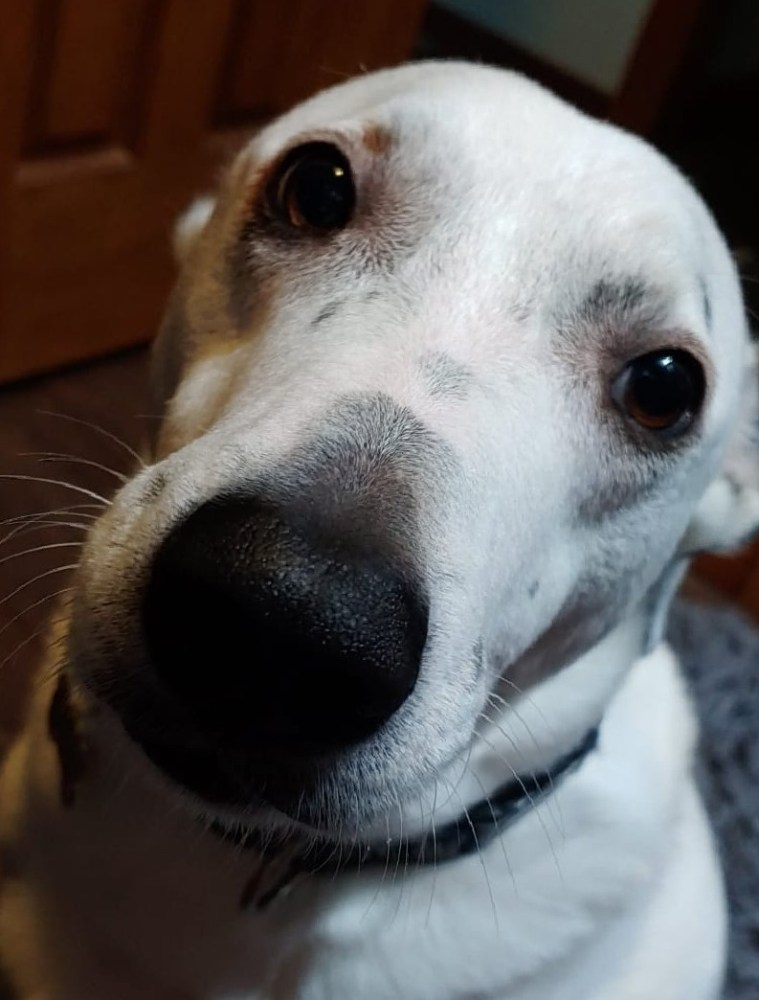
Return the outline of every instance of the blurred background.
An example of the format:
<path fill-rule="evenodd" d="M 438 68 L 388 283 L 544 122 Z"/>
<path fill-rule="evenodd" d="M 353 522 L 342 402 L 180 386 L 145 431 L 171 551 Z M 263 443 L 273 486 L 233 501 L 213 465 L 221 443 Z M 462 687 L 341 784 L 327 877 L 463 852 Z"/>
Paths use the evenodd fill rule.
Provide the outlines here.
<path fill-rule="evenodd" d="M 62 592 L 86 527 L 126 472 L 153 417 L 144 399 L 145 345 L 154 334 L 173 276 L 168 236 L 173 220 L 192 197 L 211 187 L 220 165 L 257 127 L 312 92 L 353 75 L 413 58 L 465 57 L 523 70 L 586 110 L 642 134 L 672 158 L 700 189 L 727 235 L 743 276 L 750 315 L 759 318 L 759 2 L 755 0 L 246 0 L 0 0 L 0 474 L 0 688 L 0 733 L 17 725 L 47 615 Z M 710 660 L 735 663 L 729 695 L 699 697 L 704 719 L 717 719 L 706 735 L 712 810 L 735 887 L 755 878 L 753 894 L 730 888 L 742 948 L 730 976 L 747 1000 L 759 996 L 759 976 L 745 971 L 759 953 L 759 865 L 746 846 L 759 834 L 759 805 L 747 803 L 743 785 L 729 798 L 730 774 L 753 772 L 754 790 L 759 780 L 756 734 L 757 670 L 747 688 L 745 663 L 757 666 L 756 638 L 738 639 L 726 624 L 727 645 Z M 726 602 L 759 621 L 759 544 L 733 559 L 701 559 L 687 583 L 690 594 L 714 609 Z M 702 648 L 724 625 L 702 616 L 703 634 L 689 617 L 680 631 Z M 690 671 L 697 691 L 712 670 Z"/>

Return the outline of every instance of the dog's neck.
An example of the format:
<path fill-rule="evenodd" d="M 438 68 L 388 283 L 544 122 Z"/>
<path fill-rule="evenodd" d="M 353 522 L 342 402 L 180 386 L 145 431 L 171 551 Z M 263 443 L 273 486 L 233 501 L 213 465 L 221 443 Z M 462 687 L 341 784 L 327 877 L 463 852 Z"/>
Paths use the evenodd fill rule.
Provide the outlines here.
<path fill-rule="evenodd" d="M 362 872 L 374 868 L 387 869 L 391 858 L 404 856 L 404 866 L 416 869 L 429 865 L 436 868 L 484 849 L 529 811 L 535 808 L 556 791 L 564 779 L 579 768 L 598 744 L 598 726 L 588 731 L 580 744 L 550 765 L 545 771 L 522 775 L 513 768 L 513 776 L 475 802 L 464 806 L 456 818 L 440 825 L 435 821 L 431 822 L 431 828 L 414 837 L 386 837 L 383 843 L 357 843 L 339 851 L 332 842 L 299 844 L 297 839 L 285 836 L 279 840 L 257 830 L 247 833 L 226 829 L 218 822 L 210 828 L 223 840 L 277 861 L 278 876 L 262 887 L 257 877 L 246 888 L 242 904 L 264 910 L 292 885 L 300 875 L 307 874 L 333 878 L 346 872 Z"/>

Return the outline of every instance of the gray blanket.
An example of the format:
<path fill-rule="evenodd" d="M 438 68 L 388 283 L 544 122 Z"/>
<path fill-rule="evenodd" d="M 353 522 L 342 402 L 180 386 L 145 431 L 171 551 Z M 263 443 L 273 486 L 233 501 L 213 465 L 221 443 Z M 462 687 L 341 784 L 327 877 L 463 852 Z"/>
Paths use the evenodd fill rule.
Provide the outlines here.
<path fill-rule="evenodd" d="M 678 602 L 674 607 L 669 626 L 669 638 L 680 655 L 693 689 L 702 727 L 699 779 L 717 836 L 726 874 L 731 916 L 731 945 L 725 1000 L 759 1000 L 759 630 L 731 609 Z"/>

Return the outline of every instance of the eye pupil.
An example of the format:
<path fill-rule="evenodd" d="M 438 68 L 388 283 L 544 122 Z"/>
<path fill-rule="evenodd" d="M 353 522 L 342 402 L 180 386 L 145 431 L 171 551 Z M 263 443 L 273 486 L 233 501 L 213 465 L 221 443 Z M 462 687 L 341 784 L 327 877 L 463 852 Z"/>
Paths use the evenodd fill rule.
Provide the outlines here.
<path fill-rule="evenodd" d="M 693 356 L 682 350 L 666 349 L 644 355 L 629 363 L 619 377 L 613 391 L 615 402 L 624 413 L 642 427 L 653 432 L 683 432 L 692 422 L 701 407 L 705 392 L 705 381 L 702 367 Z"/>
<path fill-rule="evenodd" d="M 279 179 L 274 196 L 275 210 L 283 221 L 296 228 L 306 228 L 326 232 L 342 228 L 350 221 L 355 204 L 355 190 L 349 163 L 340 150 L 328 143 L 309 143 L 292 151 L 280 168 Z"/>

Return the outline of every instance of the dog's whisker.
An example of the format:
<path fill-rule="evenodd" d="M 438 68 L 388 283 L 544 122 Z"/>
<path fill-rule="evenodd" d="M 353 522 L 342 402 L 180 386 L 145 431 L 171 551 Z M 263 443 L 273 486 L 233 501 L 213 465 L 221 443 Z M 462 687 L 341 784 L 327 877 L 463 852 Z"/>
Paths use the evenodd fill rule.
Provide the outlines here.
<path fill-rule="evenodd" d="M 46 595 L 36 600 L 28 605 L 0 627 L 0 636 L 13 626 L 16 622 L 23 618 L 37 608 L 69 592 L 72 588 L 64 588 Z"/>
<path fill-rule="evenodd" d="M 18 586 L 10 593 L 0 600 L 0 607 L 5 604 L 18 594 L 34 584 L 55 574 L 67 571 L 72 571 L 78 568 L 79 563 L 71 563 L 63 566 L 55 567 L 40 574 Z"/>
<path fill-rule="evenodd" d="M 437 869 L 438 865 L 437 856 L 437 834 L 435 817 L 439 787 L 439 782 L 436 775 L 434 782 L 433 798 L 431 810 L 431 827 L 433 851 L 432 874 L 430 894 L 425 917 L 425 929 L 429 926 L 437 877 Z"/>
<path fill-rule="evenodd" d="M 544 751 L 543 746 L 522 714 L 513 704 L 495 692 L 491 692 L 490 697 L 497 699 L 506 710 L 515 717 L 522 727 L 538 754 L 543 755 Z M 532 707 L 545 726 L 548 733 L 553 736 L 557 735 L 555 726 L 551 724 L 541 709 L 530 696 L 509 679 L 502 676 L 501 680 L 508 684 L 521 697 Z M 557 816 L 553 818 L 558 830 L 563 830 L 563 819 L 560 805 L 557 798 L 555 805 Z M 498 729 L 502 736 L 516 747 L 511 738 L 494 719 L 488 720 Z M 552 794 L 554 790 L 553 774 L 547 770 L 548 781 Z M 553 804 L 554 800 L 553 793 L 550 798 Z"/>
<path fill-rule="evenodd" d="M 403 832 L 404 826 L 404 814 L 402 801 L 399 796 L 398 801 L 399 827 L 398 840 L 398 851 L 396 861 L 394 877 L 394 881 L 396 880 L 399 872 L 404 836 Z"/>
<path fill-rule="evenodd" d="M 502 710 L 506 710 L 520 722 L 538 753 L 542 753 L 542 749 L 527 723 L 510 702 L 492 691 L 488 696 L 488 705 L 500 714 L 499 720 L 482 711 L 479 715 L 485 722 L 493 727 L 507 742 L 519 759 L 525 760 L 526 753 L 511 734 L 506 732 L 503 725 Z M 548 808 L 558 832 L 563 836 L 564 825 L 559 804 L 555 806 L 556 812 L 554 816 L 554 795 L 550 794 Z M 554 791 L 553 774 L 546 772 L 551 793 Z M 533 781 L 538 781 L 533 771 L 532 776 Z"/>
<path fill-rule="evenodd" d="M 506 732 L 503 725 L 505 721 L 502 716 L 497 719 L 489 715 L 483 710 L 480 716 L 490 725 L 506 740 L 520 758 L 524 760 L 526 755 L 524 751 L 520 748 L 512 735 Z M 549 811 L 560 835 L 564 835 L 564 829 L 563 818 L 558 800 L 553 794 L 555 790 L 553 775 L 549 769 L 545 771 L 551 793 L 549 797 Z M 542 755 L 544 750 L 526 721 L 510 702 L 493 693 L 492 697 L 497 698 L 522 726 L 536 751 Z M 533 770 L 532 779 L 537 784 L 537 778 Z"/>
<path fill-rule="evenodd" d="M 487 714 L 484 709 L 480 713 L 480 717 L 490 725 L 495 727 L 517 755 L 523 759 L 526 755 L 524 750 L 520 747 L 515 737 L 506 731 L 501 723 L 506 721 L 497 722 L 495 718 Z M 504 707 L 508 712 L 513 713 L 513 707 L 504 699 L 490 693 L 487 699 L 488 706 L 500 715 Z"/>
<path fill-rule="evenodd" d="M 341 869 L 343 862 L 344 846 L 343 826 L 344 828 L 343 820 L 341 819 L 339 827 L 337 843 L 336 845 L 338 856 L 335 868 L 332 874 L 332 881 L 334 881 Z"/>
<path fill-rule="evenodd" d="M 474 733 L 467 747 L 466 757 L 461 763 L 461 772 L 457 779 L 453 787 L 456 791 L 464 779 L 467 773 L 477 740 Z M 454 792 L 450 792 L 446 800 L 441 803 L 440 808 L 443 809 L 449 804 Z M 446 784 L 450 788 L 450 782 Z"/>
<path fill-rule="evenodd" d="M 496 931 L 499 932 L 500 928 L 500 924 L 491 880 L 487 868 L 486 862 L 481 849 L 475 825 L 472 820 L 463 798 L 456 788 L 454 794 L 461 804 L 463 815 L 470 829 L 475 847 L 476 853 L 482 869 L 491 903 Z"/>
<path fill-rule="evenodd" d="M 483 798 L 491 814 L 493 822 L 497 828 L 498 822 L 497 817 L 491 800 L 481 779 L 474 769 L 471 769 L 471 775 L 481 790 Z M 507 851 L 504 837 L 500 836 L 497 839 L 501 847 L 502 854 L 513 885 L 516 893 L 518 895 L 515 876 Z"/>
<path fill-rule="evenodd" d="M 391 883 L 394 889 L 397 888 L 397 895 L 393 915 L 390 923 L 394 923 L 398 915 L 400 909 L 402 894 L 402 885 L 397 887 L 398 877 L 403 844 L 403 807 L 400 797 L 396 795 L 396 800 L 399 818 L 399 824 L 398 847 L 396 854 L 394 871 Z"/>
<path fill-rule="evenodd" d="M 99 501 L 103 508 L 111 506 L 111 501 L 94 491 L 67 481 L 49 478 L 18 474 L 0 474 L 0 480 L 5 480 L 29 482 L 45 485 L 53 485 L 76 492 L 89 497 L 94 500 Z"/>
<path fill-rule="evenodd" d="M 546 825 L 538 808 L 539 803 L 533 796 L 524 780 L 523 776 L 518 773 L 511 763 L 499 750 L 495 745 L 484 736 L 480 736 L 481 740 L 491 749 L 498 759 L 504 763 L 509 770 L 535 812 L 553 851 L 553 843 Z M 560 836 L 564 837 L 564 830 L 557 818 L 549 809 L 548 802 L 546 806 Z M 551 793 L 548 797 L 549 803 L 554 797 L 554 789 L 550 772 L 546 770 Z M 535 790 L 539 791 L 540 786 L 536 772 L 532 770 L 530 777 L 535 786 Z"/>
<path fill-rule="evenodd" d="M 17 532 L 28 530 L 37 526 L 66 526 L 73 522 L 69 518 L 76 518 L 76 526 L 89 528 L 98 519 L 97 515 L 92 515 L 81 512 L 73 512 L 69 514 L 54 512 L 50 514 L 42 514 L 32 517 L 21 517 L 15 518 L 15 524 L 6 536 L 0 539 L 0 545 L 8 538 L 15 537 Z"/>
<path fill-rule="evenodd" d="M 500 713 L 502 708 L 514 716 L 524 729 L 533 746 L 539 754 L 542 754 L 542 749 L 526 721 L 510 702 L 492 691 L 488 696 L 488 704 Z M 479 715 L 505 739 L 518 757 L 523 761 L 526 757 L 526 753 L 518 744 L 515 738 L 505 730 L 503 717 L 496 719 L 483 711 Z M 563 837 L 563 819 L 560 808 L 556 807 L 556 816 L 553 812 L 553 794 L 548 798 L 551 803 L 548 807 L 558 831 Z M 551 794 L 554 790 L 553 774 L 546 771 Z M 533 781 L 538 782 L 533 771 L 532 775 Z M 500 703 L 501 708 L 496 704 Z"/>
<path fill-rule="evenodd" d="M 41 464 L 51 463 L 77 464 L 95 468 L 112 476 L 123 484 L 129 481 L 129 477 L 121 473 L 102 463 L 82 457 L 62 453 L 50 452 L 29 452 L 27 453 L 21 453 L 21 457 L 37 458 Z"/>
<path fill-rule="evenodd" d="M 29 635 L 20 641 L 9 654 L 6 655 L 0 662 L 0 672 L 2 672 L 3 668 L 12 660 L 28 645 L 37 638 L 43 636 L 47 630 L 48 624 L 44 624 L 36 629 Z"/>
<path fill-rule="evenodd" d="M 39 520 L 30 525 L 22 525 L 17 528 L 0 541 L 0 548 L 8 543 L 13 539 L 17 539 L 25 538 L 33 534 L 52 530 L 58 528 L 67 528 L 85 533 L 89 532 L 91 526 L 70 521 L 45 521 Z"/>
<path fill-rule="evenodd" d="M 509 759 L 499 749 L 494 743 L 485 736 L 481 734 L 480 739 L 510 771 L 512 776 L 519 786 L 530 804 L 534 809 L 537 804 L 525 781 L 524 776 L 519 773 Z M 510 739 L 495 720 L 483 712 L 482 717 L 507 739 Z M 537 774 L 534 770 L 529 773 L 528 778 L 535 784 L 535 790 L 539 789 L 539 783 Z M 547 770 L 546 775 L 551 783 L 551 776 Z"/>
<path fill-rule="evenodd" d="M 354 812 L 355 816 L 352 847 L 352 851 L 356 848 L 358 844 L 360 829 L 360 816 L 361 808 L 357 789 L 354 788 L 353 792 L 354 806 Z M 359 857 L 358 868 L 359 874 L 361 869 L 361 857 L 359 851 Z"/>
<path fill-rule="evenodd" d="M 40 414 L 86 427 L 111 441 L 133 458 L 139 464 L 141 468 L 147 468 L 146 464 L 138 452 L 122 439 L 118 436 L 97 424 L 81 418 L 46 410 L 38 410 Z"/>
<path fill-rule="evenodd" d="M 419 850 L 417 853 L 415 867 L 415 873 L 418 873 L 424 862 L 428 832 L 424 808 L 424 803 L 421 791 L 418 797 L 420 821 L 420 825 L 422 829 L 421 841 Z"/>
<path fill-rule="evenodd" d="M 11 539 L 39 525 L 51 527 L 59 525 L 66 525 L 67 521 L 61 521 L 60 518 L 75 518 L 79 521 L 86 520 L 94 522 L 98 516 L 75 509 L 82 505 L 75 505 L 70 508 L 61 508 L 54 510 L 37 512 L 26 515 L 18 515 L 1 522 L 1 526 L 15 525 L 0 540 L 1 546 Z"/>
<path fill-rule="evenodd" d="M 69 541 L 65 542 L 52 543 L 45 545 L 32 547 L 19 552 L 15 552 L 0 558 L 0 565 L 7 563 L 14 560 L 40 552 L 72 547 L 81 547 L 83 543 L 80 541 Z"/>
<path fill-rule="evenodd" d="M 536 803 L 523 778 L 508 759 L 498 748 L 493 742 L 483 735 L 480 735 L 480 739 L 508 769 L 514 779 L 518 784 L 533 808 L 535 807 Z M 494 725 L 496 724 L 484 713 L 482 713 L 483 717 L 489 722 Z M 534 782 L 538 786 L 537 776 L 532 772 L 531 777 Z"/>
<path fill-rule="evenodd" d="M 480 717 L 502 737 L 522 760 L 526 760 L 526 755 L 513 738 L 504 728 L 501 720 L 490 715 L 484 708 L 480 713 Z M 513 775 L 517 778 L 517 773 L 514 768 L 514 764 L 507 757 L 504 752 L 483 734 L 479 734 L 479 739 L 494 752 L 499 759 L 507 766 Z M 533 769 L 529 776 L 538 788 L 540 784 Z"/>
<path fill-rule="evenodd" d="M 334 843 L 331 851 L 321 862 L 321 863 L 311 870 L 311 875 L 316 875 L 329 865 L 337 853 L 338 854 L 340 834 L 338 834 L 338 840 Z"/>
<path fill-rule="evenodd" d="M 35 511 L 11 516 L 0 521 L 0 527 L 23 522 L 30 523 L 36 519 L 52 517 L 56 515 L 71 515 L 77 512 L 75 516 L 90 517 L 94 519 L 97 515 L 82 512 L 86 509 L 96 509 L 100 512 L 103 508 L 101 503 L 83 503 L 39 511 Z"/>
<path fill-rule="evenodd" d="M 385 861 L 381 875 L 377 882 L 374 892 L 362 916 L 362 921 L 366 918 L 378 899 L 380 893 L 385 885 L 389 867 L 391 850 L 391 840 L 389 810 L 385 812 L 385 828 L 386 832 L 385 845 Z"/>
<path fill-rule="evenodd" d="M 526 692 L 508 677 L 501 675 L 499 680 L 507 685 L 533 709 L 545 726 L 549 734 L 553 737 L 557 736 L 556 728 L 546 716 L 540 707 L 528 692 Z M 515 715 L 526 729 L 530 737 L 535 740 L 534 736 L 524 720 L 517 714 L 517 710 L 513 703 L 509 702 L 504 699 L 504 703 Z M 536 742 L 535 746 L 538 751 L 542 753 L 542 749 Z M 492 693 L 497 697 L 501 697 L 494 692 Z"/>

